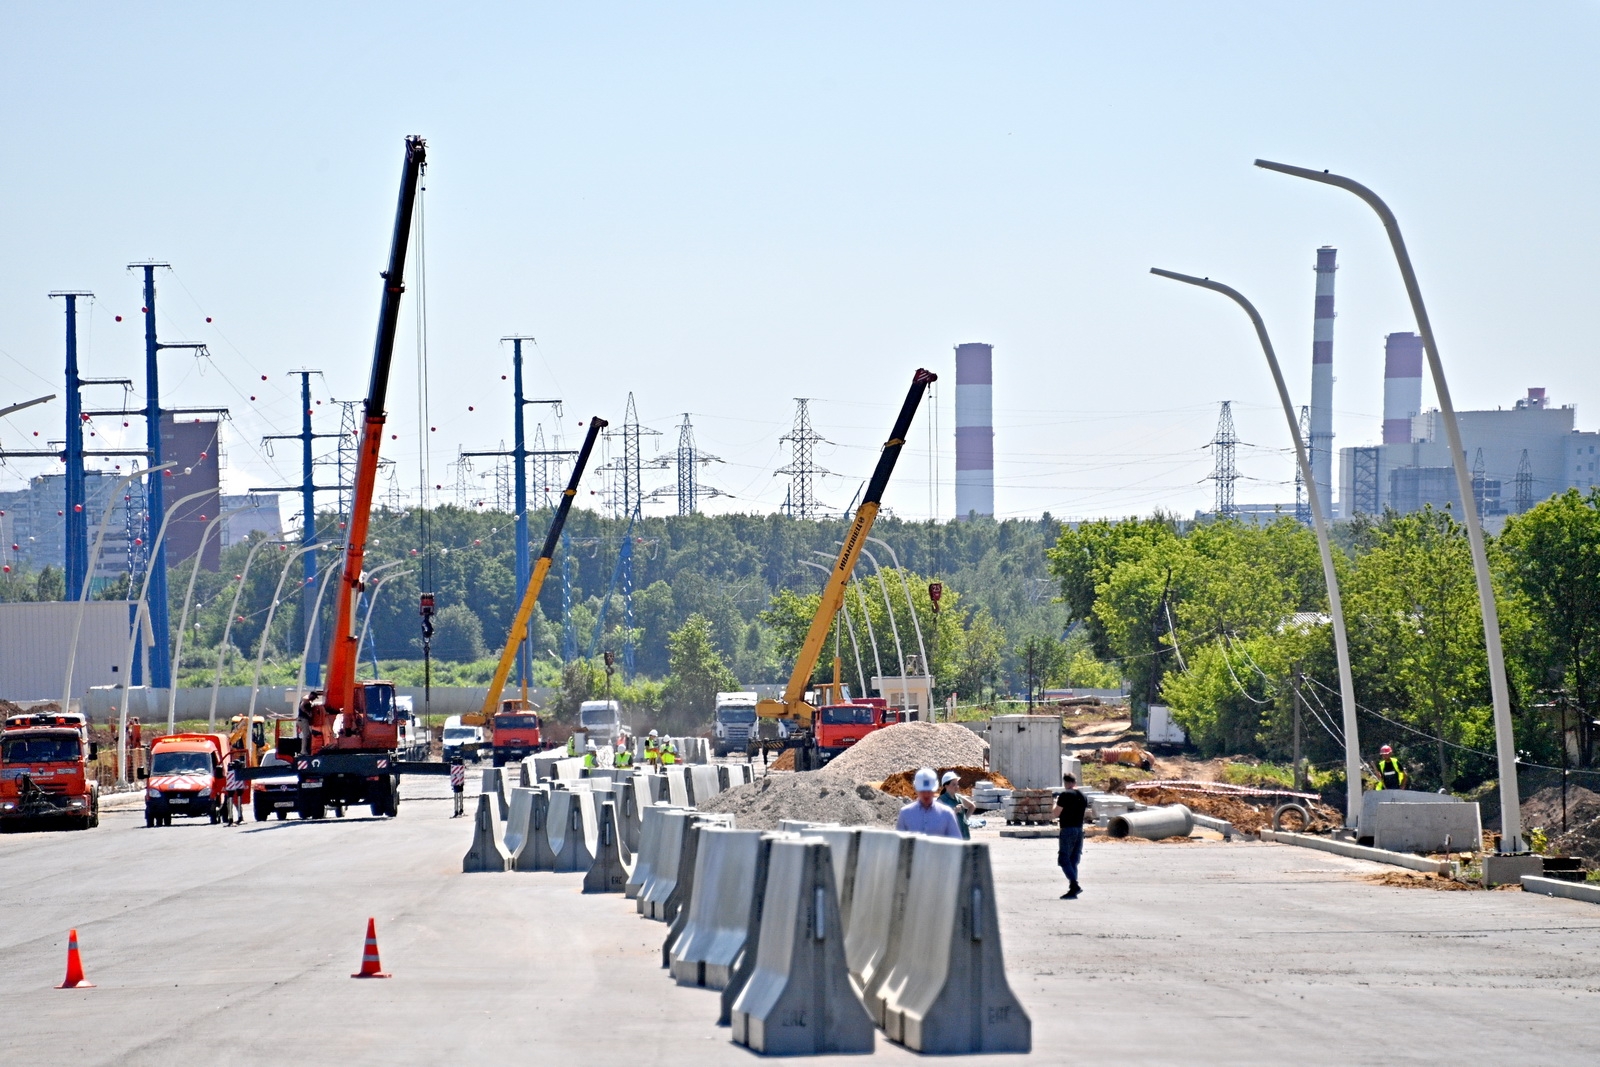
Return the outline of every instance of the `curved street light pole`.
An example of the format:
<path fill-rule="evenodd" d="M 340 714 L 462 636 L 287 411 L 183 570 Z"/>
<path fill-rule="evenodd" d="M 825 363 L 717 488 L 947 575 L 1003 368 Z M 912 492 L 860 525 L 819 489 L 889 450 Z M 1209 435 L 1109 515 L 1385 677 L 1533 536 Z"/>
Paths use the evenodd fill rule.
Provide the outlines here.
<path fill-rule="evenodd" d="M 290 568 L 299 557 L 320 547 L 314 543 L 297 548 L 289 554 L 282 569 L 273 597 L 270 603 L 258 644 L 258 652 L 255 665 L 250 698 L 244 723 L 247 758 L 246 766 L 255 766 L 255 750 L 252 727 L 256 708 L 264 657 L 276 608 L 280 601 L 284 585 Z"/>
<path fill-rule="evenodd" d="M 1230 298 L 1244 310 L 1253 324 L 1274 381 L 1295 448 L 1296 460 L 1306 487 L 1328 595 L 1336 647 L 1346 753 L 1347 793 L 1346 826 L 1357 826 L 1362 805 L 1361 761 L 1352 669 L 1340 588 L 1334 564 L 1325 508 L 1311 470 L 1307 452 L 1275 351 L 1261 317 L 1251 302 L 1231 287 L 1210 280 L 1152 268 L 1152 274 L 1211 290 Z"/>
<path fill-rule="evenodd" d="M 869 642 L 877 671 L 877 675 L 880 679 L 884 676 L 874 630 L 871 620 L 867 602 L 859 579 L 853 575 L 850 584 L 854 587 L 868 633 Z M 832 561 L 835 557 L 817 551 L 816 554 Z M 867 688 L 864 682 L 864 690 Z"/>
<path fill-rule="evenodd" d="M 866 683 L 856 635 L 849 613 L 847 604 L 841 602 L 841 613 L 844 617 L 851 641 L 858 672 L 858 679 L 862 687 L 862 696 L 866 695 Z M 811 567 L 822 572 L 826 575 L 831 575 L 831 569 L 820 564 L 803 559 L 798 561 L 805 566 Z"/>
<path fill-rule="evenodd" d="M 1421 335 L 1446 432 L 1474 569 L 1489 668 L 1495 729 L 1502 825 L 1501 853 L 1526 851 L 1522 832 L 1516 755 L 1509 692 L 1496 602 L 1480 518 L 1457 419 L 1432 328 L 1410 258 L 1394 214 L 1373 191 L 1351 179 L 1339 175 L 1257 159 L 1257 167 L 1341 188 L 1361 198 L 1379 217 L 1387 232 Z"/>
<path fill-rule="evenodd" d="M 862 553 L 871 563 L 878 579 L 883 596 L 893 635 L 899 664 L 899 676 L 903 710 L 909 707 L 909 691 L 906 685 L 906 676 L 903 651 L 897 623 L 887 591 L 887 583 L 882 574 L 881 569 L 874 555 L 863 546 Z"/>
<path fill-rule="evenodd" d="M 899 577 L 912 619 L 922 663 L 924 677 L 928 680 L 931 718 L 933 706 L 931 665 L 927 655 L 917 611 L 904 570 L 900 565 L 896 553 L 888 543 L 877 538 L 869 536 L 866 540 L 885 549 L 890 556 L 892 565 Z"/>
<path fill-rule="evenodd" d="M 214 677 L 208 717 L 208 731 L 214 731 L 220 683 L 230 639 L 232 626 L 237 615 L 238 606 L 253 562 L 258 552 L 269 544 L 276 544 L 286 548 L 289 543 L 285 541 L 263 538 L 251 548 L 241 572 L 236 580 L 236 588 L 218 650 L 218 659 Z"/>
<path fill-rule="evenodd" d="M 177 671 L 181 669 L 181 655 L 186 631 L 188 614 L 190 609 L 196 580 L 205 548 L 213 529 L 220 523 L 235 514 L 258 506 L 252 496 L 252 503 L 223 512 L 209 521 L 203 532 L 194 559 L 181 613 L 173 658 L 174 670 L 173 684 L 169 690 L 169 700 L 167 728 L 169 734 L 175 732 L 175 710 L 177 686 Z"/>
<path fill-rule="evenodd" d="M 360 638 L 357 644 L 357 665 L 359 669 L 360 650 L 365 646 L 372 615 L 378 595 L 384 584 L 397 575 L 390 575 L 376 583 L 371 594 L 367 599 L 366 611 L 363 622 Z M 367 572 L 363 579 L 364 584 L 378 573 L 410 561 L 403 559 L 384 564 Z M 374 669 L 376 678 L 376 662 Z"/>
<path fill-rule="evenodd" d="M 314 622 L 320 615 L 320 604 L 328 586 L 330 577 L 342 566 L 343 558 L 337 558 L 324 569 L 318 582 L 319 586 L 310 617 L 305 628 L 306 638 L 300 662 L 300 668 L 296 683 L 297 701 L 304 698 L 306 691 L 305 685 L 309 652 L 316 630 Z"/>
<path fill-rule="evenodd" d="M 117 742 L 118 784 L 126 784 L 126 730 L 129 707 L 132 668 L 142 628 L 141 623 L 147 608 L 152 572 L 148 565 L 133 616 L 133 624 L 125 660 Z M 150 548 L 148 559 L 154 561 L 159 553 L 171 521 L 183 504 L 215 493 L 216 489 L 206 489 L 184 496 L 173 503 L 167 511 Z"/>
<path fill-rule="evenodd" d="M 119 481 L 108 496 L 92 550 L 87 561 L 84 581 L 78 601 L 78 609 L 75 615 L 71 640 L 68 646 L 66 668 L 61 705 L 62 712 L 69 710 L 76 653 L 85 607 L 88 601 L 94 572 L 103 546 L 104 538 L 117 498 L 131 482 L 159 471 L 164 471 L 177 465 L 175 461 L 141 471 L 136 471 Z"/>

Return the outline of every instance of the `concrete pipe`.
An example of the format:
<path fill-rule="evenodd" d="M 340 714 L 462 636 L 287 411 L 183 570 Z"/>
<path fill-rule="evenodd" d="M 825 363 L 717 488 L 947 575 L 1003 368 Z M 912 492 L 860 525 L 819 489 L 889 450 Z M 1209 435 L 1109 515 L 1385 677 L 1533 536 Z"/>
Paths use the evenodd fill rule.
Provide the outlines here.
<path fill-rule="evenodd" d="M 1192 830 L 1194 823 L 1190 810 L 1185 805 L 1176 804 L 1113 816 L 1109 819 L 1107 828 L 1109 836 L 1116 838 L 1138 837 L 1153 840 L 1159 840 L 1171 837 L 1187 837 Z"/>

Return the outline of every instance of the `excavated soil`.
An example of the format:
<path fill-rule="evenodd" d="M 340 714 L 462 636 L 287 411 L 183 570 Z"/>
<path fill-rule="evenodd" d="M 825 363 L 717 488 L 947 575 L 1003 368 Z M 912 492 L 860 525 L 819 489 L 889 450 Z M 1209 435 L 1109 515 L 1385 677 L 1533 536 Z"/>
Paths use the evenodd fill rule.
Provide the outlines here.
<path fill-rule="evenodd" d="M 953 771 L 958 775 L 957 792 L 970 795 L 975 784 L 980 781 L 990 781 L 999 789 L 1013 789 L 1014 785 L 1005 776 L 980 767 L 938 766 L 934 770 L 941 781 L 946 772 Z M 916 795 L 911 783 L 916 771 L 902 771 L 887 778 L 878 787 L 885 793 L 909 799 Z"/>
<path fill-rule="evenodd" d="M 1273 809 L 1279 801 L 1275 798 L 1255 798 L 1207 793 L 1196 790 L 1166 787 L 1142 788 L 1135 784 L 1127 787 L 1127 794 L 1148 805 L 1183 804 L 1196 813 L 1227 820 L 1240 832 L 1255 833 L 1269 828 Z M 1330 829 L 1342 825 L 1342 817 L 1335 809 L 1319 803 L 1307 802 L 1313 816 L 1310 828 L 1284 825 L 1284 829 L 1296 832 L 1302 829 L 1314 832 Z"/>
<path fill-rule="evenodd" d="M 1374 884 L 1404 888 L 1426 889 L 1437 891 L 1482 891 L 1481 885 L 1461 881 L 1431 873 L 1404 871 L 1391 871 L 1377 874 L 1365 875 L 1362 880 Z"/>
<path fill-rule="evenodd" d="M 903 802 L 867 784 L 859 783 L 828 768 L 818 771 L 767 776 L 719 794 L 699 806 L 702 811 L 734 814 L 736 826 L 742 829 L 777 829 L 780 820 L 787 819 L 838 823 L 842 825 L 894 825 Z"/>

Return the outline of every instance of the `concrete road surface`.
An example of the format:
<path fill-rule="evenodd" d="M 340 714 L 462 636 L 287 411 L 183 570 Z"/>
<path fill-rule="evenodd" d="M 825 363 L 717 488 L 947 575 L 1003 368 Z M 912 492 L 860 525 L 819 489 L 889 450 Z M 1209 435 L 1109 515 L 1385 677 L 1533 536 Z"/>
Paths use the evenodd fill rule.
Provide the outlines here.
<path fill-rule="evenodd" d="M 576 874 L 460 875 L 471 820 L 450 820 L 441 780 L 406 780 L 400 817 L 145 829 L 137 811 L 107 815 L 98 831 L 0 836 L 0 1064 L 81 1064 L 696 1064 L 751 1062 L 715 1024 L 716 993 L 676 987 L 657 964 L 664 926 L 638 918 L 630 901 L 579 894 Z M 1052 841 L 999 840 L 990 830 L 1009 979 L 1033 1019 L 1036 1062 L 1100 1064 L 1429 1063 L 1460 1058 L 1543 1064 L 1594 1064 L 1600 1048 L 1600 908 L 1513 892 L 1437 892 L 1365 883 L 1374 866 L 1306 850 L 1269 844 L 1090 844 L 1081 900 L 1063 903 Z M 59 991 L 70 927 L 78 928 L 91 990 Z M 367 917 L 375 916 L 386 981 L 355 981 Z M 876 1056 L 895 1063 L 916 1058 L 879 1037 Z M 982 1063 L 1016 1063 L 1019 1057 L 980 1057 Z"/>

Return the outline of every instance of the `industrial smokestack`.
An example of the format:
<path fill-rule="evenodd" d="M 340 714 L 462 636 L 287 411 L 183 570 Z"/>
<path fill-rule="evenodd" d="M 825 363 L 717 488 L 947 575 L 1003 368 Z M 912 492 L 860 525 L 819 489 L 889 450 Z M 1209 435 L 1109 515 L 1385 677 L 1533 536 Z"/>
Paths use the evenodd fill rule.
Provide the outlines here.
<path fill-rule="evenodd" d="M 1384 444 L 1403 444 L 1412 442 L 1412 418 L 1421 412 L 1423 349 L 1421 337 L 1414 333 L 1396 333 L 1386 336 L 1385 365 L 1384 408 L 1382 439 Z"/>
<path fill-rule="evenodd" d="M 974 514 L 993 517 L 994 511 L 992 396 L 992 345 L 980 343 L 969 343 L 956 346 L 956 509 L 959 519 Z"/>
<path fill-rule="evenodd" d="M 1330 508 L 1332 500 L 1332 416 L 1334 297 L 1337 252 L 1334 247 L 1324 246 L 1317 250 L 1313 340 L 1309 449 L 1313 480 L 1322 508 Z"/>

